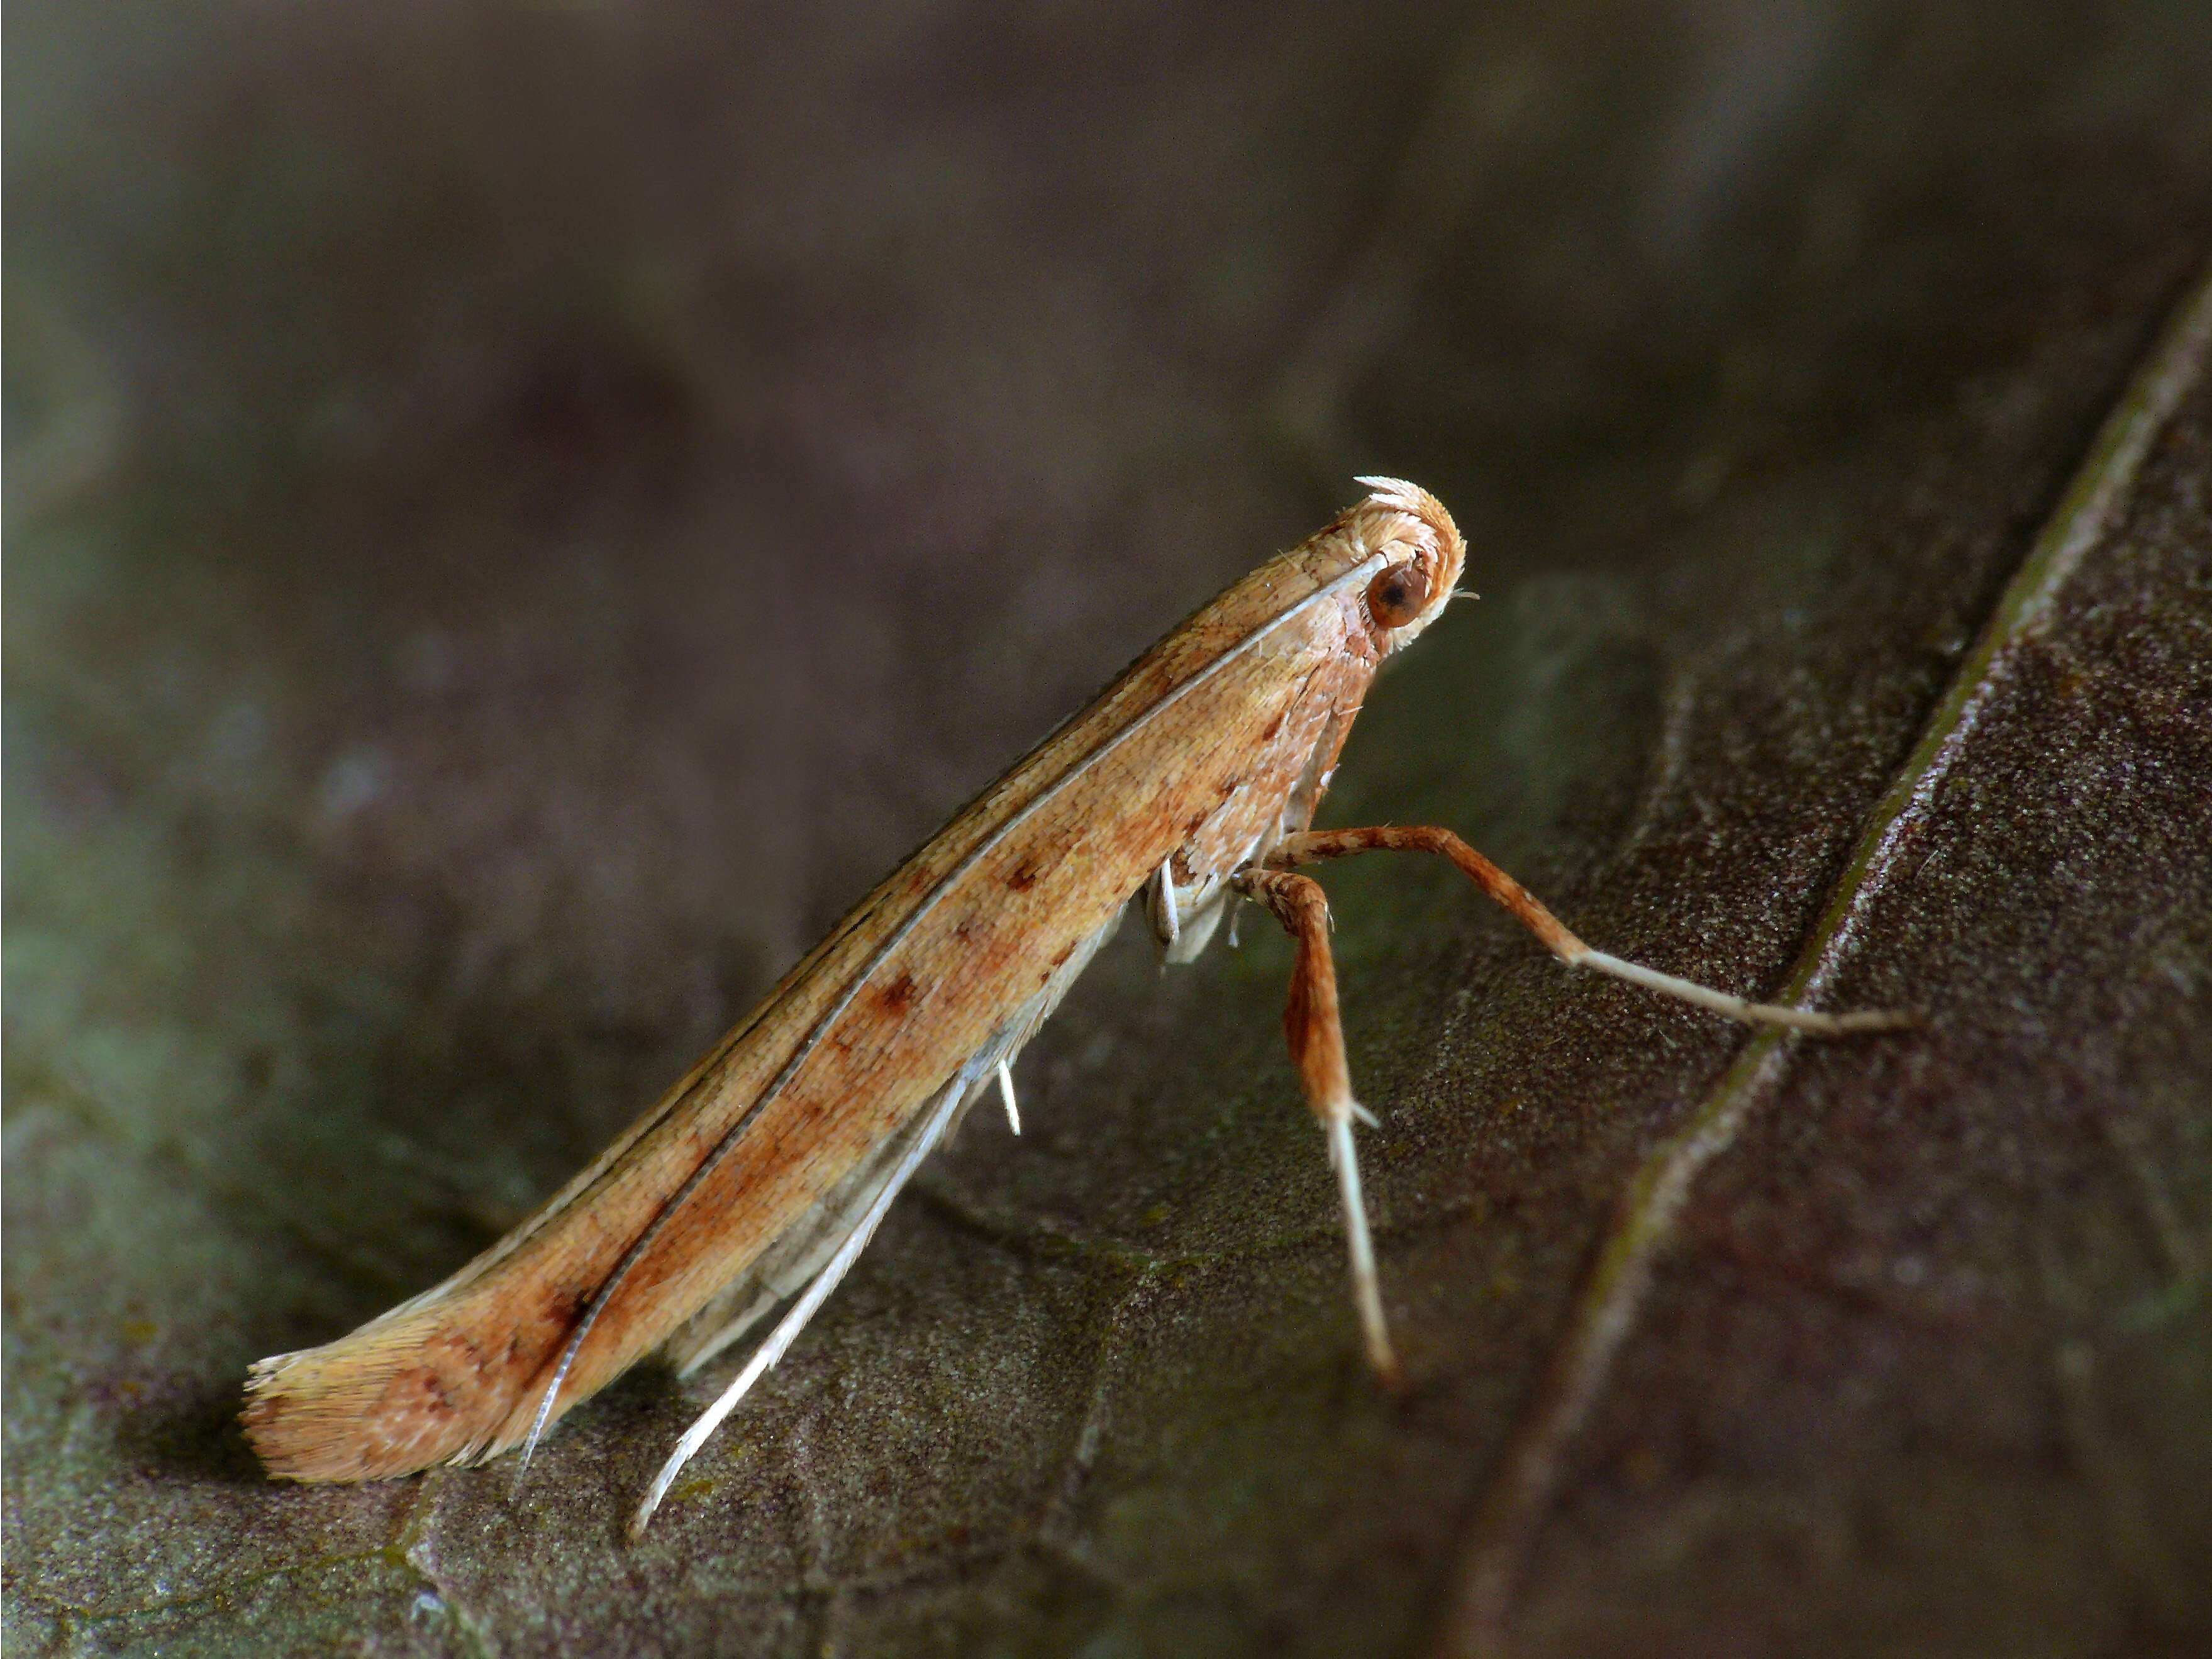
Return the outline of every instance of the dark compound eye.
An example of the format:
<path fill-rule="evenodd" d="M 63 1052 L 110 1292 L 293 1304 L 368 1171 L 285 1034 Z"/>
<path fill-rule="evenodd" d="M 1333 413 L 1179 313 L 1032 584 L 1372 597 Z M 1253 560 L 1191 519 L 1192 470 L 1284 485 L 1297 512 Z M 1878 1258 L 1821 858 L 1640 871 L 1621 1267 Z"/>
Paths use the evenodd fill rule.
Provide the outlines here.
<path fill-rule="evenodd" d="M 1377 626 L 1394 629 L 1408 624 L 1419 615 L 1430 596 L 1430 581 L 1423 567 L 1411 562 L 1386 568 L 1374 578 L 1365 593 L 1369 611 Z"/>

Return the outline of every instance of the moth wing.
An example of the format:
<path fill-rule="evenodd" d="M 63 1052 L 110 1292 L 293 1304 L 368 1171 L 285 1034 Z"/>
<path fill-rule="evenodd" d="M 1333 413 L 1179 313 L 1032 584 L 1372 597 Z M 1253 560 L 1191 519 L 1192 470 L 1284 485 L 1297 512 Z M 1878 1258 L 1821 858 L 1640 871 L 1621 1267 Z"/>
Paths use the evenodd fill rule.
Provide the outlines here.
<path fill-rule="evenodd" d="M 1149 878 L 1139 894 L 1148 924 L 1166 963 L 1188 963 L 1202 953 L 1230 909 L 1229 876 L 1264 859 L 1279 839 L 1309 829 L 1373 672 L 1367 665 L 1337 664 L 1333 672 L 1315 672 L 1285 712 L 1280 741 L 1255 760 L 1250 781 Z M 1187 884 L 1174 878 L 1178 865 L 1194 878 Z M 1224 829 L 1232 851 L 1223 857 Z"/>
<path fill-rule="evenodd" d="M 887 1138 L 668 1339 L 664 1352 L 682 1375 L 689 1375 L 744 1335 L 781 1304 L 800 1293 L 820 1273 L 870 1210 L 898 1170 L 905 1148 L 903 1137 Z"/>
<path fill-rule="evenodd" d="M 908 1139 L 902 1136 L 886 1139 L 812 1206 L 666 1340 L 663 1351 L 682 1374 L 689 1375 L 744 1336 L 777 1307 L 806 1289 L 825 1270 L 878 1203 L 887 1185 L 912 1173 L 903 1165 Z M 1118 910 L 1059 969 L 1048 984 L 1012 1014 L 956 1075 L 961 1097 L 942 1139 L 947 1146 L 969 1107 L 991 1085 L 1000 1061 L 1010 1064 L 1050 1013 L 1070 984 L 1117 930 L 1123 913 Z"/>

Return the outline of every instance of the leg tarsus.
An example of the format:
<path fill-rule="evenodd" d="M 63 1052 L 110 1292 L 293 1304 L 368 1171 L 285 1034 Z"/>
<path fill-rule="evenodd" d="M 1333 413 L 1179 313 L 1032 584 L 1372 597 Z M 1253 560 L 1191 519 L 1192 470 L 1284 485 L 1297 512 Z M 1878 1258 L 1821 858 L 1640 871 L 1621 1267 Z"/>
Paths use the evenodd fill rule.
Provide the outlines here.
<path fill-rule="evenodd" d="M 1324 1130 L 1340 1189 L 1354 1299 L 1368 1359 L 1380 1380 L 1395 1391 L 1402 1386 L 1402 1376 L 1387 1330 L 1372 1242 L 1366 1218 L 1352 1131 L 1355 1118 L 1373 1124 L 1376 1120 L 1352 1097 L 1331 951 L 1328 942 L 1329 918 L 1325 896 L 1310 878 L 1274 871 L 1249 870 L 1235 878 L 1237 890 L 1262 903 L 1291 934 L 1298 950 L 1284 1018 L 1286 1037 L 1309 1103 Z"/>
<path fill-rule="evenodd" d="M 1839 1014 L 1756 1003 L 1595 951 L 1588 951 L 1571 965 L 1595 971 L 1702 1006 L 1747 1024 L 1774 1024 L 1827 1036 L 1841 1036 L 1858 1031 L 1901 1029 L 1917 1024 L 1917 1017 L 1907 1012 L 1864 1012 Z"/>
<path fill-rule="evenodd" d="M 1363 1109 L 1356 1107 L 1326 1125 L 1332 1163 L 1336 1171 L 1345 1218 L 1347 1250 L 1353 1293 L 1369 1364 L 1385 1387 L 1396 1393 L 1404 1389 L 1404 1378 L 1388 1333 L 1370 1233 L 1365 1215 L 1352 1127 L 1352 1115 Z"/>
<path fill-rule="evenodd" d="M 1284 838 L 1267 854 L 1269 872 L 1373 850 L 1406 850 L 1433 853 L 1449 859 L 1566 964 L 1605 974 L 1747 1023 L 1779 1024 L 1826 1036 L 1906 1027 L 1919 1023 L 1910 1012 L 1870 1012 L 1834 1014 L 1753 1002 L 1589 948 L 1519 883 L 1449 830 L 1431 826 L 1381 826 L 1340 830 L 1307 831 Z"/>

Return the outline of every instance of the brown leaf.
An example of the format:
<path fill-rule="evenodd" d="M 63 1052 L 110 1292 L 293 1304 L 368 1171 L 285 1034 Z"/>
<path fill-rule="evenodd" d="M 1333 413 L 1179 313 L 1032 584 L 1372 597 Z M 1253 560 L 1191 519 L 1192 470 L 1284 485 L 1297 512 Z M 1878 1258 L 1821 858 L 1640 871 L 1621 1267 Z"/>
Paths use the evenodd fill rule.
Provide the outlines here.
<path fill-rule="evenodd" d="M 2212 25 L 2188 7 L 1586 5 L 1401 13 L 769 15 L 754 9 L 178 14 L 142 31 L 61 8 L 10 36 L 44 100 L 10 131 L 5 1605 L 10 1651 L 1422 1653 L 1450 1640 L 1516 1653 L 2192 1651 L 2212 1632 L 2206 1229 L 2212 1214 L 2208 396 L 2169 331 L 2212 246 Z M 1471 537 L 1474 588 L 1370 700 L 1324 818 L 1450 824 L 1511 869 L 1593 945 L 1736 989 L 1927 1012 L 1906 1036 L 1782 1045 L 1559 969 L 1441 868 L 1378 858 L 1326 872 L 1389 1307 L 1414 1390 L 1394 1405 L 1363 1374 L 1322 1151 L 1280 1045 L 1286 946 L 1267 928 L 1166 977 L 1125 937 L 1022 1061 L 1022 1139 L 980 1113 L 634 1552 L 623 1518 L 681 1425 L 723 1376 L 641 1372 L 563 1425 L 515 1497 L 511 1464 L 341 1491 L 265 1484 L 232 1424 L 248 1358 L 331 1337 L 461 1261 L 592 1153 L 896 856 L 1181 613 L 1323 519 L 1378 469 L 1434 488 Z M 2109 444 L 2164 384 L 2172 396 L 2124 466 Z M 1652 1187 L 1705 1145 L 1671 1209 Z"/>

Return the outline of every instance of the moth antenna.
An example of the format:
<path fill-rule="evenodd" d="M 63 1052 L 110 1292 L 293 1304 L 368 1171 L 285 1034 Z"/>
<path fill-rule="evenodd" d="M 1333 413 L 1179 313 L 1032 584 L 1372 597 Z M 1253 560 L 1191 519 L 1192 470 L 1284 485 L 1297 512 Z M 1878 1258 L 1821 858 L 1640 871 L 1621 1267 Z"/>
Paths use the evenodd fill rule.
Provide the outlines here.
<path fill-rule="evenodd" d="M 998 1084 L 1012 1133 L 1018 1136 L 1022 1133 L 1013 1081 L 1009 1064 L 1004 1060 L 1000 1060 L 996 1068 Z"/>
<path fill-rule="evenodd" d="M 550 1381 L 542 1398 L 522 1448 L 512 1495 L 520 1496 L 536 1447 L 549 1422 L 558 1395 L 599 1316 L 665 1221 L 702 1177 L 703 1166 L 665 1203 L 659 1213 L 603 1281 L 562 1350 Z"/>
<path fill-rule="evenodd" d="M 628 1529 L 632 1541 L 638 1540 L 678 1474 L 732 1412 L 762 1375 L 776 1364 L 857 1259 L 902 1188 L 938 1142 L 965 1091 L 967 1077 L 955 1077 L 870 1206 L 811 1285 L 720 1397 L 687 1431 L 658 1474 Z"/>
<path fill-rule="evenodd" d="M 560 1388 L 580 1345 L 580 1333 L 573 1346 L 564 1352 L 554 1378 L 544 1395 L 521 1449 L 515 1476 L 510 1490 L 510 1499 L 519 1498 L 524 1488 L 535 1449 L 541 1438 Z"/>

